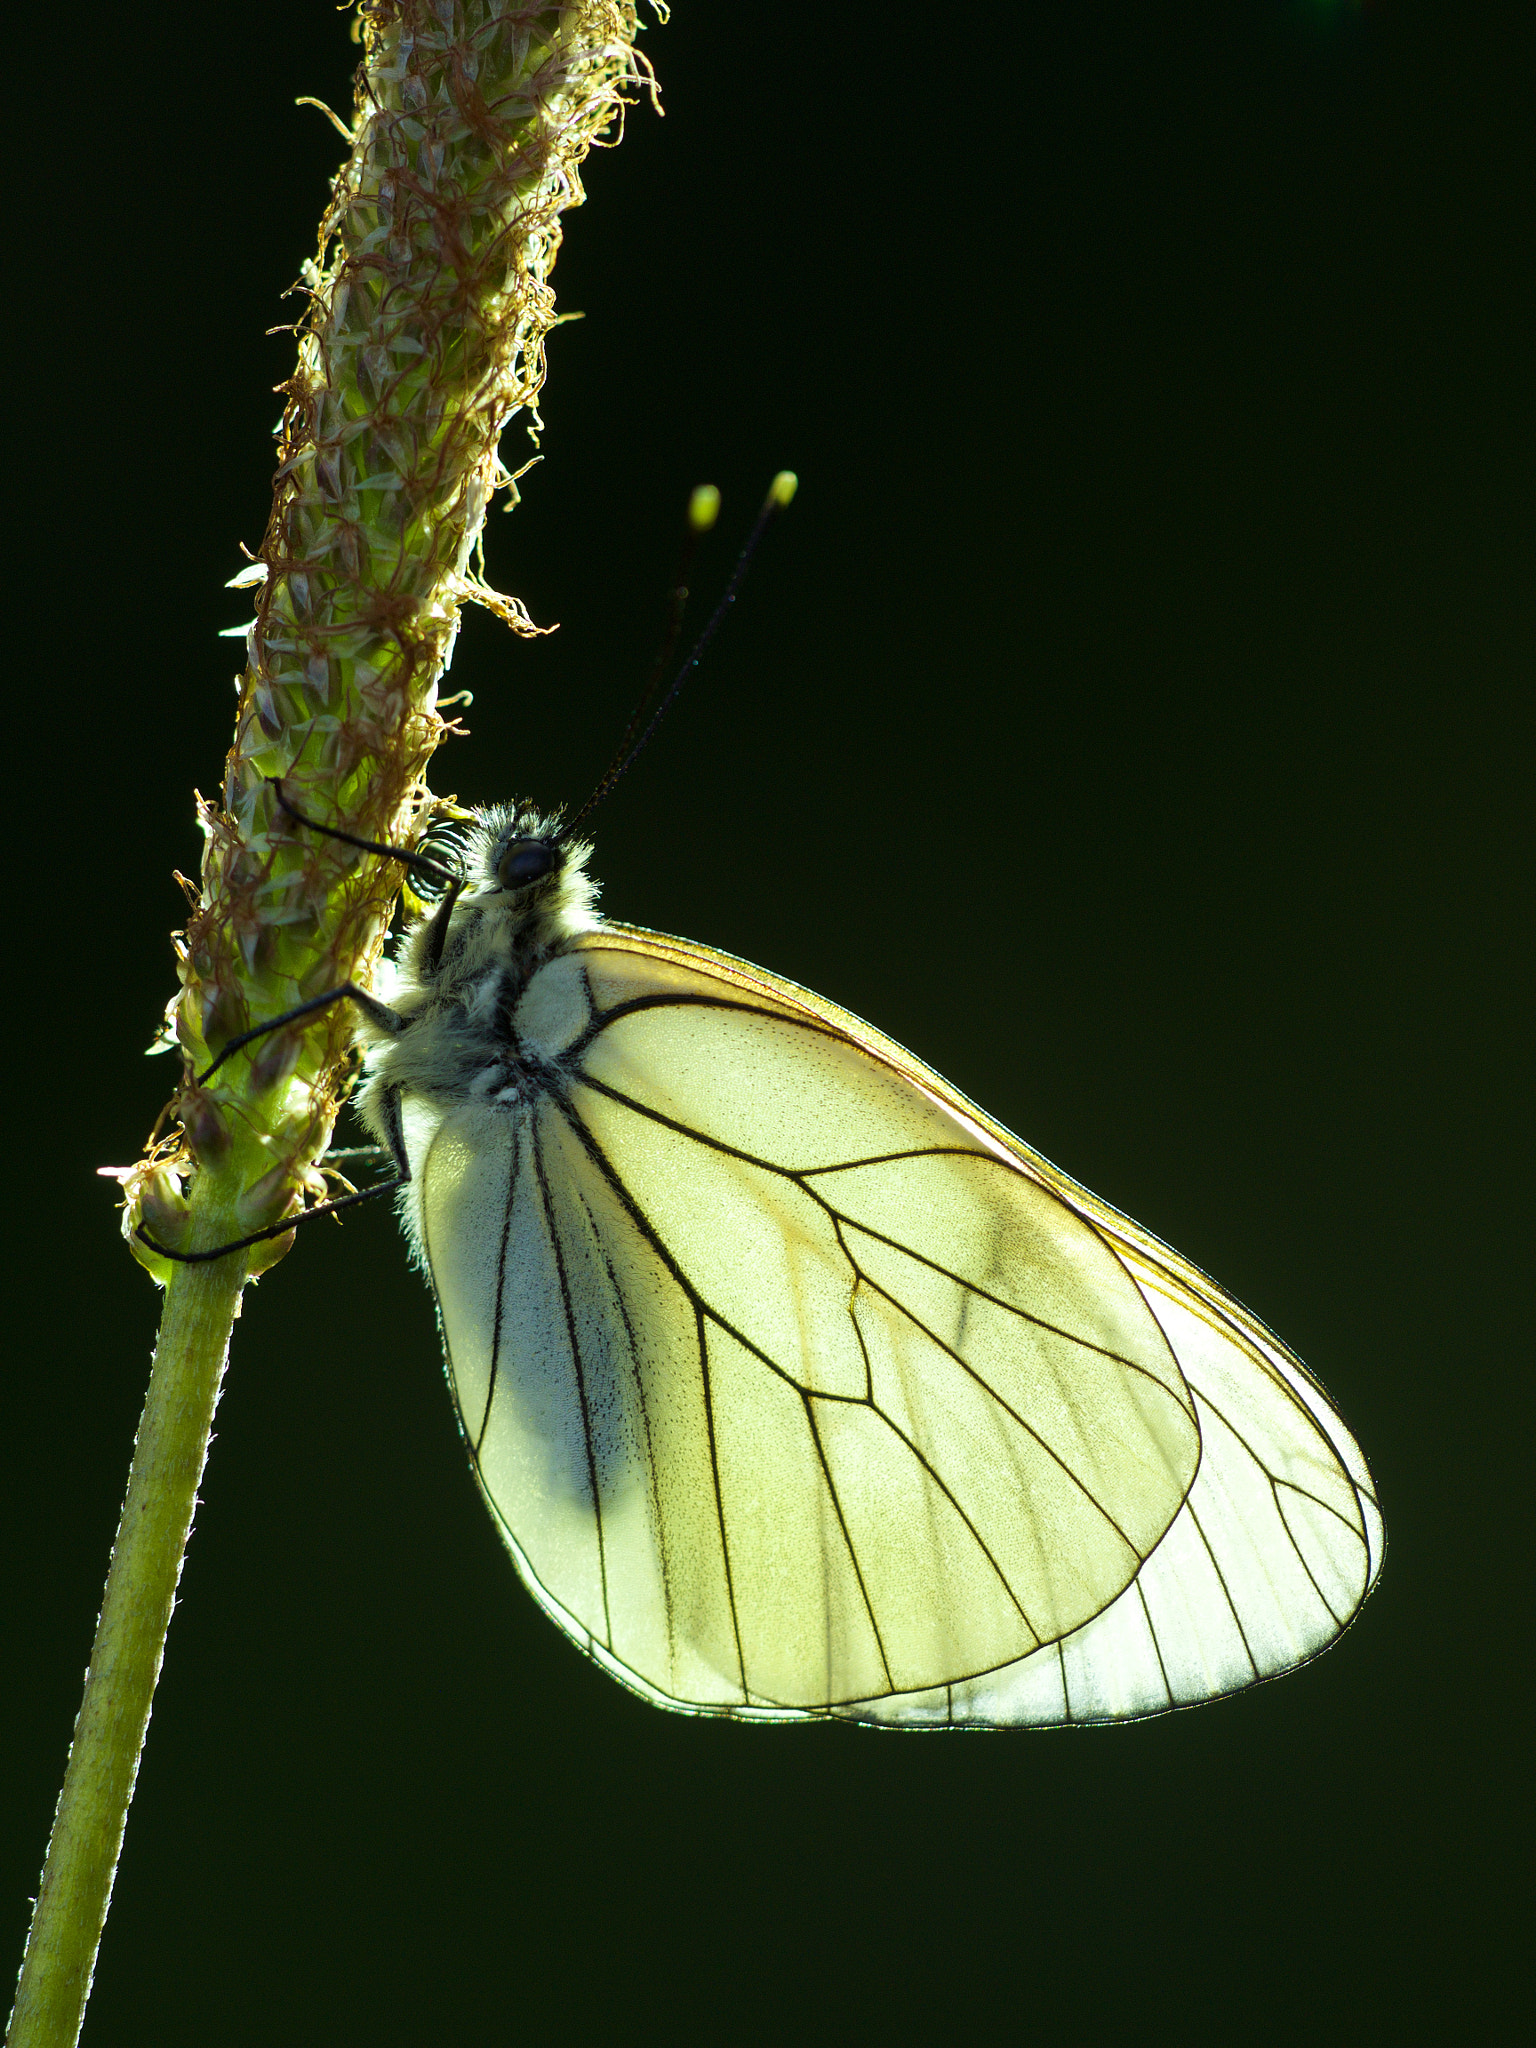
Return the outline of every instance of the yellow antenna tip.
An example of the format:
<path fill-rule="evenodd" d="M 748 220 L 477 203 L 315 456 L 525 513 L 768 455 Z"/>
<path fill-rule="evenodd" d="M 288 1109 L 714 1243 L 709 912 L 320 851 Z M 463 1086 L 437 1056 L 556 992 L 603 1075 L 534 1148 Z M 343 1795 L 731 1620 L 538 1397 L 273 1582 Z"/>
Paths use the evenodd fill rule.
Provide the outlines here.
<path fill-rule="evenodd" d="M 798 488 L 798 477 L 793 471 L 783 470 L 775 475 L 769 488 L 768 502 L 780 509 L 787 507 L 792 500 Z"/>
<path fill-rule="evenodd" d="M 693 490 L 689 500 L 687 517 L 690 528 L 697 533 L 710 530 L 717 521 L 721 503 L 720 491 L 713 485 L 700 485 Z"/>

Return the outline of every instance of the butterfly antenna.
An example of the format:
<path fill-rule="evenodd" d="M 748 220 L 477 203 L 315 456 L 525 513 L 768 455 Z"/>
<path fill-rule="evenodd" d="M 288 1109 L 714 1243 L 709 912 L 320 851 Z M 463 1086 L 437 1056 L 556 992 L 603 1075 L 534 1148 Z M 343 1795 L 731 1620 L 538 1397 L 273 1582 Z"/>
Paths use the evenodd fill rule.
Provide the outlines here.
<path fill-rule="evenodd" d="M 556 835 L 557 844 L 569 839 L 608 795 L 643 750 L 704 655 L 734 603 L 744 576 L 771 521 L 793 500 L 799 479 L 787 469 L 776 474 L 720 599 L 687 658 L 637 738 L 633 737 L 654 689 L 656 678 L 675 643 L 682 616 L 678 590 L 674 590 L 675 625 L 670 642 L 665 646 L 613 760 L 588 799 Z M 705 490 L 712 493 L 714 511 L 718 511 L 718 494 L 703 486 L 690 503 L 690 521 L 693 516 L 693 504 Z"/>
<path fill-rule="evenodd" d="M 610 769 L 623 760 L 653 701 L 679 640 L 690 592 L 689 578 L 703 535 L 713 529 L 720 510 L 720 493 L 714 485 L 699 485 L 690 494 L 682 543 L 670 585 L 666 626 L 639 697 L 614 754 Z"/>

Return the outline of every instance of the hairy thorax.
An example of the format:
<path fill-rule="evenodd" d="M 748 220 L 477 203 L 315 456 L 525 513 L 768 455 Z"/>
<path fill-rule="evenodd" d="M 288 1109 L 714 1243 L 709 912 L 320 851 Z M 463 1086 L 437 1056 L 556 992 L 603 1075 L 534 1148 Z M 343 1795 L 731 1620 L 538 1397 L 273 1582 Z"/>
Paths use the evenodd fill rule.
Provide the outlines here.
<path fill-rule="evenodd" d="M 401 936 L 394 959 L 383 965 L 376 994 L 402 1022 L 395 1033 L 361 1018 L 367 1073 L 357 1106 L 375 1135 L 382 1135 L 382 1099 L 388 1091 L 418 1103 L 472 1102 L 510 1109 L 559 1077 L 537 1043 L 524 1043 L 514 1018 L 533 978 L 583 934 L 600 927 L 585 876 L 577 868 L 515 902 L 504 891 L 482 885 L 457 901 L 439 957 L 431 958 L 432 918 L 421 918 Z"/>

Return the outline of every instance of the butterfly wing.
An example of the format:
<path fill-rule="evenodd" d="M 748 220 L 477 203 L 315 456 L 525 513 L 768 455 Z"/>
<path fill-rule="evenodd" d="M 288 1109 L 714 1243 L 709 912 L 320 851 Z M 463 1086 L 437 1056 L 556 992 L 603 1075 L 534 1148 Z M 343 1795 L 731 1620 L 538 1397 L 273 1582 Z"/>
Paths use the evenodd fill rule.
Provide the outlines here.
<path fill-rule="evenodd" d="M 1119 1254 L 1164 1328 L 1192 1393 L 1201 1434 L 1200 1468 L 1185 1504 L 1131 1586 L 1086 1625 L 1007 1668 L 922 1696 L 863 1701 L 847 1711 L 854 1719 L 902 1725 L 966 1726 L 1085 1723 L 1130 1719 L 1201 1702 L 1291 1669 L 1328 1647 L 1353 1618 L 1379 1571 L 1384 1545 L 1381 1516 L 1363 1458 L 1327 1398 L 1288 1352 L 1233 1305 L 1212 1302 L 1213 1287 L 1164 1251 L 1153 1259 L 1122 1241 Z"/>
<path fill-rule="evenodd" d="M 418 1197 L 455 1393 L 481 1485 L 525 1577 L 550 1614 L 616 1675 L 661 1704 L 762 1717 L 828 1715 L 910 1726 L 1120 1718 L 1227 1691 L 1320 1649 L 1359 1606 L 1380 1555 L 1380 1525 L 1359 1456 L 1315 1382 L 1209 1282 L 1027 1150 L 889 1040 L 805 991 L 706 949 L 609 926 L 534 975 L 513 1022 L 521 1043 L 567 1077 L 511 1115 L 464 1104 L 423 1147 Z"/>

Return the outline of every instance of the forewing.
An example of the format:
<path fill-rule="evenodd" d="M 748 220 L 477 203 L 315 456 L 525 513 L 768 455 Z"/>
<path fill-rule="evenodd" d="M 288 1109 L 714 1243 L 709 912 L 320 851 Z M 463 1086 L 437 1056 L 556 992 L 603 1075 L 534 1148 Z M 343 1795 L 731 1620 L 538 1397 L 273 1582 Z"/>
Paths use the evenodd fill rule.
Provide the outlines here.
<path fill-rule="evenodd" d="M 807 993 L 701 948 L 609 929 L 536 973 L 513 1020 L 520 1045 L 562 1079 L 515 1108 L 461 1105 L 416 1155 L 422 1237 L 439 1299 L 451 1380 L 479 1482 L 525 1579 L 551 1616 L 615 1675 L 661 1705 L 766 1718 L 834 1715 L 890 1725 L 1007 1725 L 1128 1718 L 1230 1691 L 1314 1655 L 1349 1621 L 1379 1569 L 1382 1530 L 1364 1463 L 1326 1397 L 1288 1352 L 1199 1274 L 1035 1155 L 887 1040 Z"/>
<path fill-rule="evenodd" d="M 628 933 L 594 939 L 583 952 L 592 1017 L 582 1050 L 582 1116 L 633 1161 L 671 1235 L 679 1280 L 714 1311 L 778 1293 L 773 1321 L 788 1329 L 787 1302 L 830 1302 L 841 1274 L 867 1383 L 863 1400 L 850 1396 L 842 1335 L 798 1346 L 801 1363 L 747 1347 L 798 1392 L 889 1681 L 858 1702 L 840 1698 L 834 1659 L 824 1711 L 892 1725 L 1010 1725 L 1127 1719 L 1217 1696 L 1302 1663 L 1338 1637 L 1376 1580 L 1384 1548 L 1381 1517 L 1364 1459 L 1324 1391 L 1284 1346 L 1202 1274 L 1023 1145 L 890 1041 L 804 990 L 687 943 Z M 722 1189 L 741 1175 L 773 1196 L 807 1282 L 786 1271 L 771 1289 Z M 669 1131 L 715 1151 L 715 1166 L 694 1176 L 657 1136 Z M 1021 1623 L 1038 1641 L 983 1670 L 978 1660 Z M 946 1663 L 974 1674 L 923 1687 L 909 1673 Z M 786 1692 L 777 1697 L 814 1714 L 813 1685 Z M 752 1515 L 741 1514 L 739 1543 L 751 1551 Z"/>

